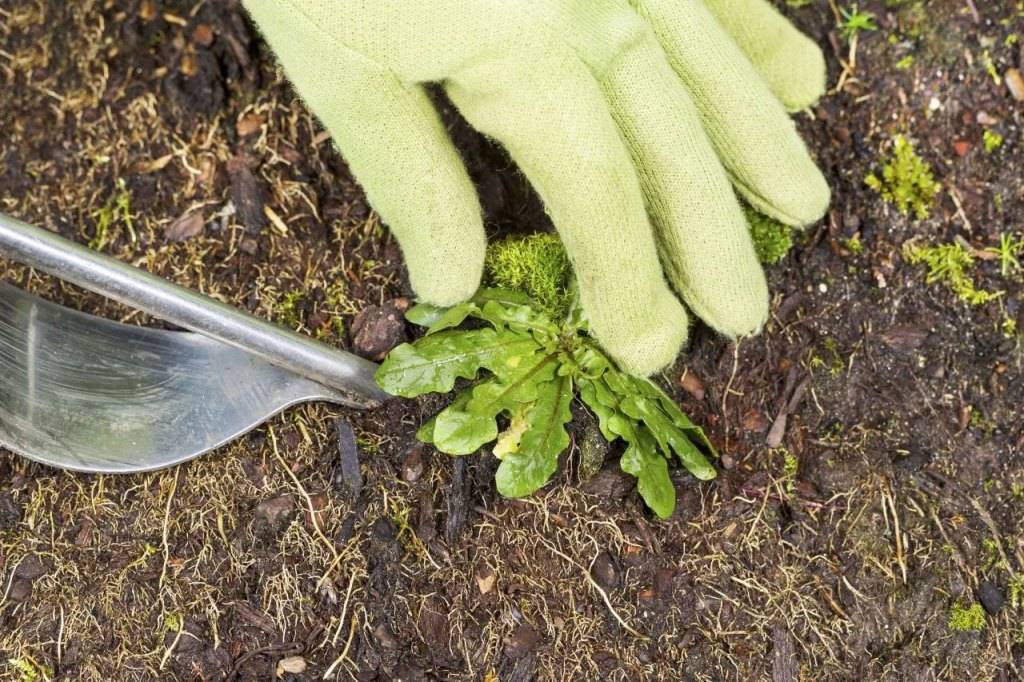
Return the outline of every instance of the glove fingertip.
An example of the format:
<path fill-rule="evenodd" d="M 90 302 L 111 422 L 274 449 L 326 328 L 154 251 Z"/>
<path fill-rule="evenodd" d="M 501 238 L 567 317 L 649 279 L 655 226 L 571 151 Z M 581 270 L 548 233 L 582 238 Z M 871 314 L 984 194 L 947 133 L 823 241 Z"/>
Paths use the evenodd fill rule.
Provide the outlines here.
<path fill-rule="evenodd" d="M 788 112 L 792 113 L 801 111 L 815 104 L 826 92 L 827 69 L 824 55 L 818 46 L 806 36 L 800 35 L 798 40 L 785 44 L 785 49 L 779 51 L 775 59 L 762 65 L 762 73 L 767 77 L 771 91 L 779 98 Z"/>
<path fill-rule="evenodd" d="M 645 329 L 638 329 L 632 325 L 599 333 L 597 338 L 621 370 L 635 376 L 649 376 L 672 364 L 680 352 L 687 344 L 689 332 L 689 319 L 681 304 L 666 291 L 666 298 L 670 303 L 671 309 L 649 318 L 650 322 Z"/>

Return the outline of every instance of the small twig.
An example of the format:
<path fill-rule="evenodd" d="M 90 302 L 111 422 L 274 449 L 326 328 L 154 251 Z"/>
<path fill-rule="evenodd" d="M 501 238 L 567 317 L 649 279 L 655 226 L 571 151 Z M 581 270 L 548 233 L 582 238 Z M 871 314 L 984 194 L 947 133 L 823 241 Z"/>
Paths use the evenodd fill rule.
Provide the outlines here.
<path fill-rule="evenodd" d="M 346 592 L 345 600 L 344 600 L 338 627 L 337 631 L 331 641 L 332 645 L 335 645 L 340 634 L 348 609 L 356 577 L 356 573 L 353 571 L 350 577 L 349 583 Z"/>
<path fill-rule="evenodd" d="M 56 646 L 58 667 L 62 666 L 63 642 L 65 631 L 65 612 L 64 605 L 61 603 L 60 612 L 60 622 Z"/>
<path fill-rule="evenodd" d="M 172 504 L 175 496 L 181 469 L 179 468 L 173 477 L 164 513 L 162 533 L 163 563 L 160 578 L 158 584 L 158 591 L 161 595 L 162 600 L 162 592 L 167 576 L 167 572 L 169 561 L 169 524 Z"/>
<path fill-rule="evenodd" d="M 479 505 L 474 505 L 473 510 L 497 523 L 501 524 L 505 523 L 504 522 L 503 518 L 497 514 Z"/>
<path fill-rule="evenodd" d="M 1011 577 L 1016 577 L 1016 571 L 1014 570 L 1004 549 L 1001 534 L 990 514 L 979 502 L 975 497 L 969 498 L 971 503 L 983 522 L 988 528 L 992 534 L 997 546 L 999 554 L 1007 570 Z"/>
<path fill-rule="evenodd" d="M 318 582 L 318 587 L 323 585 L 332 571 L 341 562 L 341 557 L 333 543 L 321 530 L 319 520 L 319 514 L 311 500 L 313 499 L 284 459 L 279 450 L 275 433 L 272 427 L 268 427 L 273 453 L 305 501 L 309 512 L 310 521 L 317 536 L 328 550 L 333 559 L 327 570 Z"/>
<path fill-rule="evenodd" d="M 165 651 L 161 659 L 159 670 L 163 670 L 178 644 L 185 630 L 184 620 L 181 620 L 177 633 L 172 643 Z"/>
<path fill-rule="evenodd" d="M 345 647 L 337 658 L 325 672 L 322 679 L 329 679 L 340 664 L 347 659 L 350 648 L 357 626 L 357 618 L 353 615 L 349 630 L 349 635 L 346 641 Z"/>
<path fill-rule="evenodd" d="M 980 24 L 982 20 L 979 12 L 973 0 L 966 0 L 966 3 L 971 13 L 973 19 L 976 24 Z"/>
<path fill-rule="evenodd" d="M 831 591 L 818 576 L 815 577 L 818 587 L 819 593 L 833 611 L 839 616 L 845 620 L 850 621 L 850 617 L 834 598 Z"/>
<path fill-rule="evenodd" d="M 728 449 L 729 443 L 729 424 L 730 420 L 727 417 L 727 401 L 731 391 L 733 383 L 737 375 L 739 350 L 742 340 L 738 339 L 734 345 L 733 360 L 733 366 L 731 374 L 723 393 L 721 407 L 722 417 L 724 425 L 724 438 L 725 448 Z"/>
<path fill-rule="evenodd" d="M 948 187 L 948 192 L 957 210 L 957 215 L 963 222 L 968 233 L 973 233 L 973 226 L 966 214 L 963 207 L 961 199 L 958 192 L 955 187 Z"/>
<path fill-rule="evenodd" d="M 858 598 L 862 600 L 868 600 L 867 596 L 855 588 L 849 581 L 847 577 L 845 575 L 841 576 L 841 580 L 848 590 Z"/>
<path fill-rule="evenodd" d="M 226 682 L 231 682 L 237 677 L 241 668 L 247 661 L 256 656 L 263 655 L 271 655 L 279 657 L 285 657 L 302 653 L 304 650 L 304 645 L 300 643 L 293 642 L 289 643 L 281 644 L 263 647 L 250 651 L 239 658 L 226 678 Z"/>
<path fill-rule="evenodd" d="M 931 508 L 930 515 L 933 523 L 939 531 L 945 542 L 953 551 L 954 559 L 959 569 L 963 575 L 967 576 L 971 575 L 959 546 L 953 543 L 937 515 L 935 510 Z"/>
<path fill-rule="evenodd" d="M 892 489 L 891 481 L 887 482 L 888 491 L 888 495 L 883 493 L 883 501 L 888 503 L 891 510 L 894 526 L 894 532 L 897 563 L 900 567 L 903 584 L 907 584 L 907 565 L 905 557 L 905 551 L 899 515 L 895 502 L 895 496 Z"/>
<path fill-rule="evenodd" d="M 612 604 L 607 592 L 600 586 L 592 576 L 590 571 L 575 560 L 565 554 L 543 537 L 539 537 L 540 541 L 551 551 L 577 568 L 583 573 L 589 583 L 599 594 L 610 612 L 619 624 L 628 632 L 632 635 L 644 641 L 648 641 L 649 638 L 631 627 L 618 613 Z M 593 559 L 596 560 L 597 554 Z"/>
<path fill-rule="evenodd" d="M 770 499 L 771 501 L 780 503 L 789 502 L 789 498 L 783 496 L 776 493 L 770 493 L 765 489 L 745 486 L 740 489 L 743 494 L 753 497 L 764 498 Z M 801 497 L 796 498 L 801 507 L 819 510 L 829 508 L 828 504 L 805 499 Z"/>

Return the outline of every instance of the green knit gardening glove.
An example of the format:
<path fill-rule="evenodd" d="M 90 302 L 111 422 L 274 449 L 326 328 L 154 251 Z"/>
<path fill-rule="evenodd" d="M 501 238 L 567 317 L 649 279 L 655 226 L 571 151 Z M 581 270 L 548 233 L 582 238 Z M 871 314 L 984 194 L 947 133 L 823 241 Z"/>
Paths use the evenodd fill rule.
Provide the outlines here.
<path fill-rule="evenodd" d="M 824 91 L 824 61 L 819 49 L 763 0 L 243 0 L 299 93 L 328 129 L 375 208 L 401 243 L 414 290 L 423 301 L 446 307 L 469 298 L 480 285 L 486 240 L 478 200 L 466 171 L 423 87 L 438 82 L 471 125 L 503 144 L 541 196 L 572 261 L 591 332 L 624 370 L 642 376 L 671 363 L 687 337 L 688 317 L 673 291 L 712 328 L 731 337 L 757 332 L 767 317 L 768 293 L 736 193 L 760 211 L 790 225 L 805 225 L 818 219 L 827 207 L 830 191 L 785 112 L 809 106 Z"/>

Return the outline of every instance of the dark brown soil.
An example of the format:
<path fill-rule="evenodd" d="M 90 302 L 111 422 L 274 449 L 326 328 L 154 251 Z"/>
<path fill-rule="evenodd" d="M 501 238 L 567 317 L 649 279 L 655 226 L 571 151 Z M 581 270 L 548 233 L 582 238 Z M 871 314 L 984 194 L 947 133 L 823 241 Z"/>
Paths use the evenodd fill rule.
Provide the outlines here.
<path fill-rule="evenodd" d="M 832 91 L 799 125 L 834 188 L 833 209 L 770 274 L 775 297 L 772 320 L 762 335 L 734 346 L 698 327 L 691 349 L 661 378 L 724 452 L 719 479 L 703 485 L 677 472 L 679 508 L 668 522 L 652 520 L 612 456 L 596 477 L 581 482 L 575 447 L 556 481 L 532 498 L 511 502 L 495 495 L 490 454 L 452 460 L 415 443 L 413 432 L 444 400 L 396 401 L 369 414 L 316 405 L 293 409 L 230 447 L 173 471 L 119 478 L 60 473 L 0 452 L 0 678 L 16 680 L 221 680 L 292 679 L 426 680 L 1024 679 L 1024 353 L 1021 336 L 1002 329 L 1007 318 L 1024 330 L 1021 272 L 1001 275 L 998 261 L 980 259 L 971 274 L 978 286 L 1005 292 L 999 301 L 970 308 L 902 256 L 903 244 L 963 241 L 979 251 L 1024 228 L 1023 102 L 1014 100 L 1001 77 L 1022 62 L 1024 15 L 1016 2 L 866 2 L 881 28 L 859 36 L 853 56 L 829 4 L 816 0 L 788 14 L 827 50 Z M 0 5 L 0 209 L 341 347 L 352 348 L 352 322 L 398 308 L 409 295 L 397 245 L 370 209 L 323 131 L 290 90 L 235 2 L 1 0 Z M 502 153 L 454 122 L 495 234 L 546 228 L 543 211 Z M 927 220 L 903 217 L 863 184 L 899 132 L 911 137 L 943 185 Z M 148 322 L 126 309 L 0 260 L 0 278 L 90 312 L 128 321 Z M 982 603 L 991 611 L 977 632 L 950 627 L 959 609 Z M 1000 149 L 984 150 L 985 129 L 1005 137 Z M 352 467 L 353 433 L 362 471 Z"/>

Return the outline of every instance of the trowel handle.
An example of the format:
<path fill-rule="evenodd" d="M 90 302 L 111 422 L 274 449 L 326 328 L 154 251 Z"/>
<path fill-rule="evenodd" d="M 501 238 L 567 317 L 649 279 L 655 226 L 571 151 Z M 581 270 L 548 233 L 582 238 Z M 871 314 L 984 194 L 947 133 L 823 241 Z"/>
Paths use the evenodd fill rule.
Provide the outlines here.
<path fill-rule="evenodd" d="M 338 350 L 234 308 L 46 231 L 0 213 L 0 256 L 19 262 L 174 324 L 246 351 L 273 364 L 353 396 L 368 407 L 375 405 L 389 397 L 374 382 L 375 364 L 352 354 Z"/>

